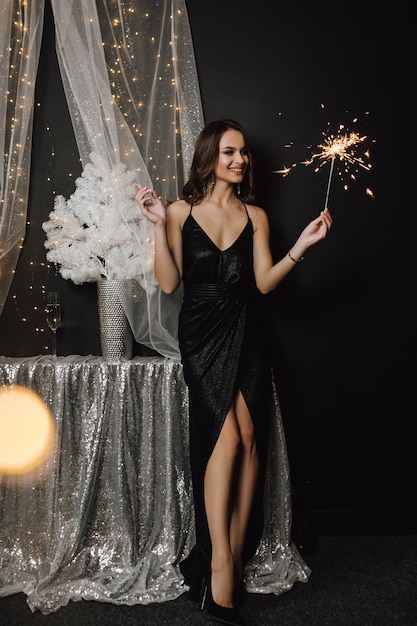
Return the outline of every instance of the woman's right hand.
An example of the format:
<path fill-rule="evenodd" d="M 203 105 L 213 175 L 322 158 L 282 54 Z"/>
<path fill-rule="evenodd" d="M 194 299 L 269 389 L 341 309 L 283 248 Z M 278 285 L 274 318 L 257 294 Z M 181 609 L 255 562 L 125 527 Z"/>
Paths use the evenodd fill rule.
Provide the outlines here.
<path fill-rule="evenodd" d="M 143 215 L 155 225 L 165 225 L 166 221 L 166 210 L 156 192 L 147 187 L 139 187 L 136 183 L 134 186 L 136 192 L 135 199 L 140 208 Z M 149 196 L 153 198 L 152 202 Z"/>

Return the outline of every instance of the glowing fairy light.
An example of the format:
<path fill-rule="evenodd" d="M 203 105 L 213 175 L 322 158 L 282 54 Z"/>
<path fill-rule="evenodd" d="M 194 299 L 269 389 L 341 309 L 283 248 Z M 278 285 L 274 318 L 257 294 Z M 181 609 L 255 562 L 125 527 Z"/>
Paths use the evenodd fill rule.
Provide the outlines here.
<path fill-rule="evenodd" d="M 318 145 L 316 150 L 309 159 L 299 162 L 307 167 L 315 163 L 315 172 L 317 172 L 328 163 L 330 162 L 330 167 L 324 206 L 326 209 L 328 201 L 333 174 L 336 162 L 341 163 L 338 172 L 343 182 L 343 187 L 345 191 L 349 187 L 346 181 L 347 177 L 354 182 L 360 168 L 364 169 L 368 171 L 372 168 L 369 150 L 363 150 L 367 136 L 354 131 L 349 131 L 341 123 L 336 134 L 327 134 L 323 131 L 324 141 Z M 295 163 L 290 166 L 274 172 L 284 176 L 288 175 L 297 164 Z M 365 193 L 373 198 L 374 195 L 371 189 L 367 188 Z M 292 142 L 285 147 L 293 146 Z"/>

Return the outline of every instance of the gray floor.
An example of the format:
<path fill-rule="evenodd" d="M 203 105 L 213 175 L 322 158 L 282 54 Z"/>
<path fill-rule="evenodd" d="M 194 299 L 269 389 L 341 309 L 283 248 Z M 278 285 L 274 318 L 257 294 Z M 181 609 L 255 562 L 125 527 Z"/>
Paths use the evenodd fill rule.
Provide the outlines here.
<path fill-rule="evenodd" d="M 281 596 L 265 595 L 247 595 L 241 607 L 241 611 L 249 626 L 417 626 L 417 535 L 375 536 L 328 536 L 319 538 L 317 552 L 304 558 L 313 570 L 309 583 L 297 583 L 291 591 Z M 204 613 L 200 613 L 192 603 L 184 596 L 172 602 L 154 605 L 119 606 L 85 601 L 70 603 L 53 614 L 45 616 L 38 612 L 31 613 L 23 593 L 0 598 L 0 626 L 122 626 L 145 625 L 160 626 L 165 625 L 176 626 L 216 624 Z"/>

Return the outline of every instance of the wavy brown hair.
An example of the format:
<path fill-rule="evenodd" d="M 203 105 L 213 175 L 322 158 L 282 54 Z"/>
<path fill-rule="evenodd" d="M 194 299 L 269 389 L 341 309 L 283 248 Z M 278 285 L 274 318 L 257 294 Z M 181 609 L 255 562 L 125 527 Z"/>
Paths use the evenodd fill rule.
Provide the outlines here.
<path fill-rule="evenodd" d="M 197 203 L 201 201 L 206 194 L 205 190 L 209 184 L 214 173 L 215 165 L 219 156 L 219 146 L 221 138 L 226 131 L 231 129 L 239 131 L 243 135 L 247 151 L 249 162 L 244 178 L 240 186 L 240 193 L 235 187 L 235 192 L 238 197 L 244 201 L 249 202 L 253 201 L 254 197 L 253 180 L 253 170 L 252 157 L 249 149 L 247 136 L 246 132 L 239 123 L 231 119 L 225 119 L 210 122 L 203 128 L 198 137 L 195 145 L 194 154 L 191 166 L 188 180 L 183 188 L 183 196 L 186 201 L 190 203 Z"/>

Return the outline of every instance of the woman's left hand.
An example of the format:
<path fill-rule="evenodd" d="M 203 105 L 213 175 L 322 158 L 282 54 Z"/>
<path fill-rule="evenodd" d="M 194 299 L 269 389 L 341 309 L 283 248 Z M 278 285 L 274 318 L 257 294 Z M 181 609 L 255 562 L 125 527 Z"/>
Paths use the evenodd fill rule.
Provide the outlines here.
<path fill-rule="evenodd" d="M 329 210 L 326 207 L 317 218 L 310 222 L 302 232 L 300 238 L 306 246 L 308 248 L 326 237 L 332 225 L 333 221 Z"/>

